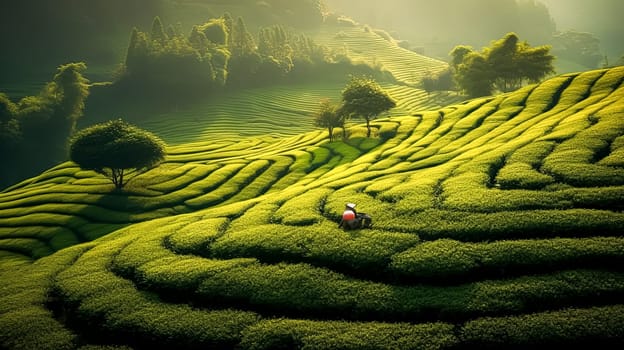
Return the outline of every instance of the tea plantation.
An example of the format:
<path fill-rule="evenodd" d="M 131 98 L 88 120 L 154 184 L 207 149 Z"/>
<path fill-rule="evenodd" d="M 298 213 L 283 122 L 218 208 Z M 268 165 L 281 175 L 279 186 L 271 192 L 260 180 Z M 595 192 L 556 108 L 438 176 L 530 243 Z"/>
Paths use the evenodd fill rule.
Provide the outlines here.
<path fill-rule="evenodd" d="M 180 129 L 163 165 L 132 178 L 123 193 L 114 192 L 110 180 L 66 162 L 0 193 L 0 348 L 13 349 L 403 349 L 544 348 L 552 346 L 623 347 L 624 338 L 624 67 L 562 75 L 508 94 L 472 100 L 434 110 L 387 117 L 373 121 L 374 137 L 365 139 L 365 126 L 350 123 L 348 140 L 329 142 L 326 130 L 299 133 L 293 136 L 197 139 L 191 127 Z M 345 231 L 337 227 L 345 202 L 353 202 L 374 218 L 373 229 Z M 165 135 L 177 122 L 151 124 L 152 132 Z M 185 130 L 194 134 L 183 144 Z"/>

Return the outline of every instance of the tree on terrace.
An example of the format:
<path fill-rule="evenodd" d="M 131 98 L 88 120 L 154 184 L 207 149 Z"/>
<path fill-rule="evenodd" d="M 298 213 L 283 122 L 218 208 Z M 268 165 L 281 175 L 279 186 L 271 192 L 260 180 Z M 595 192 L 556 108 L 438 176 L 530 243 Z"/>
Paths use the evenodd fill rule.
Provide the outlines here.
<path fill-rule="evenodd" d="M 327 128 L 329 135 L 330 142 L 333 141 L 334 135 L 334 129 L 338 127 L 344 128 L 345 120 L 344 115 L 340 113 L 340 109 L 338 105 L 334 104 L 328 99 L 323 99 L 320 103 L 319 110 L 313 115 L 315 120 L 315 125 L 321 127 Z"/>
<path fill-rule="evenodd" d="M 554 56 L 550 54 L 550 46 L 530 47 L 526 41 L 521 42 L 515 33 L 509 33 L 501 39 L 492 42 L 490 46 L 485 48 L 481 52 L 477 52 L 466 46 L 457 46 L 451 51 L 452 65 L 455 69 L 455 79 L 459 86 L 471 97 L 476 97 L 489 95 L 496 90 L 507 92 L 518 89 L 525 82 L 534 83 L 543 79 L 554 71 L 553 64 Z"/>
<path fill-rule="evenodd" d="M 76 133 L 70 140 L 70 159 L 84 169 L 94 171 L 110 178 L 117 190 L 121 190 L 125 184 L 124 173 L 126 169 L 135 169 L 139 172 L 143 172 L 161 163 L 165 157 L 165 143 L 155 135 L 118 119 L 91 126 Z"/>
<path fill-rule="evenodd" d="M 396 103 L 381 87 L 374 79 L 365 77 L 352 77 L 350 81 L 342 92 L 343 105 L 340 109 L 340 114 L 347 116 L 358 116 L 366 119 L 367 133 L 367 137 L 371 136 L 370 121 L 376 118 L 378 115 L 395 107 Z"/>

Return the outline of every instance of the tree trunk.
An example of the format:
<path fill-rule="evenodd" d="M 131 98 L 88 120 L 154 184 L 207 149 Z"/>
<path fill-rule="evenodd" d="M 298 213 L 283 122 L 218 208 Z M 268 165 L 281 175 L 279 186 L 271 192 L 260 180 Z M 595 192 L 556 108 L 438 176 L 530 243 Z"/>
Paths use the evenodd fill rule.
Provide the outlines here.
<path fill-rule="evenodd" d="M 123 186 L 123 176 L 124 170 L 122 169 L 111 169 L 111 174 L 112 172 L 111 178 L 117 190 L 121 190 Z"/>

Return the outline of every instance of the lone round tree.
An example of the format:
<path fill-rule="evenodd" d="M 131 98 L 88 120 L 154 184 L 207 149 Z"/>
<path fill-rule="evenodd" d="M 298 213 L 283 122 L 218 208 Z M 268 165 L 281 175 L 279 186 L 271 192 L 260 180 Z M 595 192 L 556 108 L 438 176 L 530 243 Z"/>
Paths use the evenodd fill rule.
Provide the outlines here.
<path fill-rule="evenodd" d="M 129 169 L 135 169 L 140 172 L 144 171 L 161 163 L 165 157 L 165 143 L 160 138 L 149 132 L 118 119 L 91 126 L 78 132 L 71 138 L 69 148 L 71 160 L 79 165 L 82 169 L 95 171 L 110 178 L 118 190 L 124 186 L 124 170 Z"/>
<path fill-rule="evenodd" d="M 375 118 L 381 113 L 390 110 L 396 106 L 395 102 L 381 87 L 376 81 L 371 78 L 359 77 L 353 77 L 342 92 L 342 96 L 343 104 L 339 114 L 358 116 L 363 117 L 366 121 L 367 133 L 367 137 L 371 136 L 370 121 Z"/>
<path fill-rule="evenodd" d="M 329 99 L 323 99 L 320 103 L 318 112 L 314 114 L 315 125 L 320 127 L 324 127 L 328 129 L 329 137 L 330 142 L 333 141 L 334 135 L 334 128 L 341 127 L 344 129 L 345 120 L 344 116 L 340 113 L 338 105 L 333 104 Z"/>

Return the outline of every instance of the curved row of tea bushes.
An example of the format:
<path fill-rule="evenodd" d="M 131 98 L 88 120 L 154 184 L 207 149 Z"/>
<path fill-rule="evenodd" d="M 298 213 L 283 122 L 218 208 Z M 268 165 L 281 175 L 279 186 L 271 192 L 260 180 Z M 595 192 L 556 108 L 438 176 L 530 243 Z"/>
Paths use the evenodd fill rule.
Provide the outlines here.
<path fill-rule="evenodd" d="M 286 315 L 306 315 L 314 317 L 352 317 L 356 319 L 454 320 L 547 309 L 571 302 L 580 302 L 584 304 L 601 303 L 620 298 L 624 290 L 624 279 L 621 273 L 595 270 L 574 270 L 496 281 L 482 281 L 454 286 L 442 287 L 422 285 L 396 286 L 348 278 L 338 273 L 306 264 L 293 264 L 279 263 L 275 265 L 258 264 L 255 259 L 214 260 L 177 254 L 164 248 L 162 241 L 188 224 L 186 219 L 167 223 L 155 229 L 149 225 L 140 225 L 136 230 L 152 229 L 150 236 L 123 236 L 90 250 L 57 277 L 56 292 L 69 309 L 77 308 L 77 318 L 86 311 L 88 318 L 98 319 L 97 314 L 120 315 L 127 313 L 127 308 L 159 308 L 146 301 L 135 300 L 131 306 L 112 300 L 112 294 L 117 299 L 128 300 L 127 294 L 141 293 L 128 281 L 108 271 L 110 266 L 116 274 L 129 278 L 143 288 L 165 293 L 165 300 L 172 293 L 184 292 L 186 301 L 190 298 L 201 304 L 226 309 L 234 307 L 253 310 L 262 314 L 268 311 L 272 314 L 278 311 Z M 97 301 L 99 311 L 84 308 Z"/>
<path fill-rule="evenodd" d="M 137 289 L 134 284 L 110 271 L 109 267 L 117 259 L 127 259 L 127 255 L 120 256 L 138 238 L 123 231 L 116 233 L 117 238 L 109 239 L 81 256 L 74 264 L 57 275 L 52 294 L 58 299 L 59 307 L 67 313 L 69 326 L 75 329 L 92 341 L 119 342 L 138 347 L 183 347 L 212 346 L 220 348 L 230 348 L 240 341 L 240 333 L 245 327 L 254 323 L 258 318 L 255 313 L 235 310 L 199 310 L 186 304 L 164 303 L 152 294 Z M 154 232 L 169 232 L 182 225 L 176 223 L 161 225 L 152 222 L 148 225 L 138 225 L 135 229 L 140 231 L 147 230 Z M 144 261 L 154 260 L 165 256 L 157 250 L 147 254 Z M 184 259 L 168 252 L 175 259 Z"/>
<path fill-rule="evenodd" d="M 582 267 L 597 267 L 605 269 L 618 269 L 624 259 L 623 237 L 593 237 L 576 239 L 555 238 L 544 240 L 511 240 L 486 243 L 467 243 L 446 239 L 425 242 L 393 256 L 388 270 L 410 279 L 422 279 L 440 281 L 470 278 L 478 279 L 488 276 L 506 275 L 510 273 L 523 274 L 537 271 L 544 272 L 549 270 L 568 269 Z"/>

